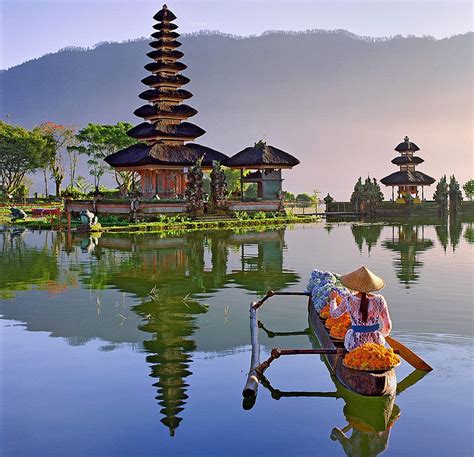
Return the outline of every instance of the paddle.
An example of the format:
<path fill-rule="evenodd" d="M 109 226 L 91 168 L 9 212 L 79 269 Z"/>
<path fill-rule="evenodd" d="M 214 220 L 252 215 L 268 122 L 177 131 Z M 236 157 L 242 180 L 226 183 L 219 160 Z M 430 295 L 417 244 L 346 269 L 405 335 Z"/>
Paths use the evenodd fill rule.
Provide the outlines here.
<path fill-rule="evenodd" d="M 429 365 L 417 355 L 400 342 L 389 336 L 386 336 L 385 339 L 390 346 L 394 349 L 398 349 L 400 352 L 400 356 L 411 365 L 416 369 L 424 371 L 429 372 L 434 369 Z"/>

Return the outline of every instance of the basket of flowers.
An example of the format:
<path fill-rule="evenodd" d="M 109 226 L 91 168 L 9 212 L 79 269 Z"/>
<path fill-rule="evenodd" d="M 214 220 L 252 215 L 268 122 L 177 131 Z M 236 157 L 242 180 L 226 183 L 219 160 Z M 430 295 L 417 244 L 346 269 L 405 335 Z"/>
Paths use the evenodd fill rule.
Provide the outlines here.
<path fill-rule="evenodd" d="M 381 345 L 374 343 L 367 343 L 347 353 L 343 360 L 343 365 L 349 368 L 363 371 L 380 372 L 388 371 L 389 370 L 400 365 L 400 358 L 394 353 L 392 349 L 388 349 Z"/>
<path fill-rule="evenodd" d="M 344 314 L 337 318 L 331 318 L 331 317 L 326 320 L 325 325 L 327 329 L 331 329 L 332 327 L 333 326 L 338 324 L 345 323 L 349 324 L 352 322 L 348 313 L 344 313 Z"/>
<path fill-rule="evenodd" d="M 321 319 L 328 319 L 330 316 L 330 309 L 329 304 L 323 307 L 319 314 L 319 315 Z"/>
<path fill-rule="evenodd" d="M 340 340 L 344 340 L 346 333 L 350 326 L 350 319 L 349 321 L 345 321 L 337 323 L 332 326 L 330 330 L 330 336 L 334 339 Z"/>

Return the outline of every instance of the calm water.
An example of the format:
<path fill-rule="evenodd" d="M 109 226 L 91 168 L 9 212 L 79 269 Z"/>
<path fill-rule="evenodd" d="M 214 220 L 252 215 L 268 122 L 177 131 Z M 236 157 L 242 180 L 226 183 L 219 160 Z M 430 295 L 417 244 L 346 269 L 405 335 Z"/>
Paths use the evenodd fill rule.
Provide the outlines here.
<path fill-rule="evenodd" d="M 92 239 L 46 232 L 21 232 L 6 230 L 0 233 L 1 423 L 0 451 L 3 456 L 93 456 L 244 455 L 353 456 L 392 455 L 469 456 L 473 454 L 473 223 L 456 221 L 446 225 L 436 220 L 405 224 L 323 223 L 269 231 L 236 233 L 225 231 L 196 232 L 164 238 L 156 235 L 108 236 Z M 400 392 L 394 401 L 369 400 L 350 393 L 334 382 L 318 356 L 282 357 L 266 373 L 269 385 L 260 387 L 256 402 L 250 411 L 243 408 L 241 393 L 250 361 L 248 304 L 269 289 L 302 291 L 313 267 L 346 273 L 364 264 L 386 279 L 385 292 L 394 324 L 394 335 L 418 353 L 436 369 L 422 378 L 404 362 L 397 372 Z M 308 322 L 304 297 L 274 297 L 261 310 L 260 319 L 269 332 L 301 332 L 290 337 L 259 331 L 263 359 L 273 347 L 308 348 L 315 344 L 307 332 Z"/>

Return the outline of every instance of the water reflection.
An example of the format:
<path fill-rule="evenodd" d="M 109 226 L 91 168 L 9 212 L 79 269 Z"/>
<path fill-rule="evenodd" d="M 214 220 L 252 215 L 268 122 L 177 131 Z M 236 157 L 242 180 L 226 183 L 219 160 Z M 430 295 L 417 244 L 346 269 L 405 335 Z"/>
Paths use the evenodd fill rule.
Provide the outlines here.
<path fill-rule="evenodd" d="M 340 383 L 335 376 L 330 375 L 335 387 L 335 391 L 283 391 L 274 387 L 266 376 L 262 375 L 260 380 L 262 386 L 270 392 L 272 398 L 278 401 L 284 398 L 332 398 L 344 400 L 343 413 L 348 424 L 333 428 L 330 434 L 330 439 L 339 442 L 345 454 L 349 457 L 375 457 L 381 454 L 388 448 L 391 429 L 401 414 L 401 410 L 395 403 L 396 397 L 422 379 L 427 373 L 419 370 L 415 370 L 397 384 L 396 394 L 382 397 L 363 396 L 349 390 Z M 268 329 L 260 320 L 257 325 L 271 338 L 298 335 L 307 335 L 313 348 L 321 348 L 320 343 L 309 327 L 301 331 L 294 332 L 276 332 Z M 243 409 L 250 409 L 255 405 L 256 396 L 244 400 Z M 324 356 L 319 356 L 331 374 L 332 368 Z"/>
<path fill-rule="evenodd" d="M 361 253 L 365 243 L 368 249 L 369 254 L 372 248 L 376 245 L 381 235 L 383 229 L 383 225 L 379 224 L 355 224 L 351 226 L 351 230 L 355 241 Z"/>
<path fill-rule="evenodd" d="M 397 277 L 402 285 L 408 288 L 419 280 L 419 271 L 424 264 L 420 259 L 420 254 L 425 251 L 432 248 L 434 244 L 432 240 L 425 237 L 424 231 L 425 231 L 424 225 L 406 224 L 392 227 L 392 236 L 382 243 L 383 247 L 398 254 L 394 262 Z"/>
<path fill-rule="evenodd" d="M 141 343 L 147 354 L 146 360 L 150 365 L 150 376 L 156 379 L 157 398 L 163 417 L 161 421 L 173 435 L 181 420 L 180 414 L 185 407 L 188 386 L 186 379 L 191 373 L 190 366 L 196 345 L 193 335 L 198 327 L 196 317 L 209 309 L 196 298 L 197 294 L 205 297 L 227 286 L 235 285 L 253 293 L 261 293 L 271 287 L 284 288 L 300 279 L 299 275 L 283 269 L 284 239 L 285 229 L 258 233 L 208 232 L 196 232 L 167 238 L 136 236 L 107 235 L 100 237 L 88 237 L 69 235 L 66 239 L 59 233 L 46 232 L 30 237 L 28 246 L 27 238 L 10 231 L 3 231 L 0 286 L 4 298 L 13 297 L 16 291 L 34 288 L 53 291 L 82 284 L 83 288 L 98 291 L 111 289 L 122 292 L 122 299 L 116 301 L 115 306 L 106 306 L 99 295 L 86 301 L 81 297 L 76 305 L 65 310 L 63 304 L 49 300 L 42 303 L 40 313 L 37 308 L 28 304 L 18 307 L 12 302 L 2 302 L 1 310 L 5 318 L 26 322 L 29 329 L 50 331 L 53 336 L 63 336 L 74 346 L 98 338 L 111 343 L 102 348 L 108 351 L 123 342 Z M 138 297 L 139 303 L 130 305 L 126 299 L 130 297 Z M 233 265 L 229 270 L 229 254 L 234 253 Z M 96 312 L 90 313 L 93 304 Z"/>
<path fill-rule="evenodd" d="M 47 231 L 34 233 L 11 230 L 1 232 L 0 281 L 0 312 L 3 318 L 23 322 L 28 331 L 47 331 L 53 337 L 64 337 L 71 345 L 80 345 L 96 339 L 106 342 L 102 349 L 112 349 L 122 344 L 128 344 L 144 350 L 162 417 L 161 421 L 173 436 L 182 419 L 182 413 L 187 401 L 194 353 L 198 346 L 197 340 L 200 318 L 209 311 L 206 300 L 225 288 L 237 288 L 260 296 L 269 289 L 283 290 L 303 279 L 285 264 L 286 246 L 284 229 L 259 232 L 236 233 L 228 231 L 193 232 L 181 236 L 163 237 L 142 235 L 126 236 L 106 234 L 100 237 L 68 236 Z M 392 236 L 383 243 L 383 247 L 397 253 L 396 265 L 400 282 L 409 285 L 416 281 L 421 264 L 419 254 L 433 245 L 433 241 L 425 237 L 423 224 L 402 224 L 393 227 Z M 357 445 L 349 443 L 379 440 L 378 450 L 385 436 L 379 426 L 370 425 L 376 435 L 360 435 L 364 431 L 354 425 L 369 420 L 356 417 L 352 399 L 347 408 L 346 418 L 352 427 L 352 436 L 333 434 L 344 447 Z M 199 344 L 222 352 L 249 344 L 246 325 L 244 332 L 235 331 L 226 341 L 219 334 L 203 335 Z M 384 230 L 392 230 L 381 225 L 359 225 L 350 227 L 359 250 L 366 244 L 370 252 L 376 245 Z M 461 222 L 455 221 L 447 225 L 439 224 L 435 228 L 438 237 L 455 247 L 472 232 L 472 224 L 467 226 L 463 235 Z M 327 237 L 333 237 L 337 230 L 331 231 L 334 226 L 327 224 Z M 387 413 L 387 425 L 394 414 Z M 58 298 L 67 291 L 67 300 Z M 216 340 L 224 341 L 218 350 Z"/>
<path fill-rule="evenodd" d="M 395 396 L 381 397 L 363 397 L 352 392 L 337 384 L 337 394 L 344 399 L 345 403 L 343 411 L 347 424 L 344 428 L 333 427 L 330 437 L 333 441 L 338 441 L 341 445 L 344 451 L 347 456 L 374 457 L 387 450 L 391 429 L 395 422 L 400 416 L 401 412 L 399 408 L 395 403 Z"/>
<path fill-rule="evenodd" d="M 58 259 L 62 245 L 62 235 L 51 232 L 43 232 L 38 244 L 32 246 L 27 243 L 26 238 L 27 233 L 23 228 L 0 231 L 0 298 L 6 299 L 14 297 L 16 291 L 35 289 L 40 290 L 46 290 L 53 294 L 63 292 L 69 287 L 77 287 L 77 279 L 73 273 L 61 270 L 60 263 Z"/>

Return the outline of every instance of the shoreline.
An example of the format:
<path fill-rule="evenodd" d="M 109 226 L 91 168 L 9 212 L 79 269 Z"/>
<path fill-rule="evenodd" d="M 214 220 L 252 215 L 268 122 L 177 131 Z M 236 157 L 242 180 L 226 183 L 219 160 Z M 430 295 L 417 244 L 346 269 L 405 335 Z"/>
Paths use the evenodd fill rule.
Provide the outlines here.
<path fill-rule="evenodd" d="M 257 219 L 245 219 L 241 220 L 232 218 L 217 220 L 199 220 L 160 222 L 150 222 L 128 223 L 121 225 L 102 225 L 100 224 L 89 231 L 79 231 L 80 224 L 73 224 L 71 228 L 71 233 L 92 234 L 97 233 L 157 233 L 173 231 L 180 231 L 185 232 L 198 230 L 221 229 L 246 228 L 261 228 L 320 222 L 322 218 L 318 216 L 298 216 L 294 217 L 288 217 Z M 54 222 L 29 218 L 25 220 L 19 220 L 14 222 L 8 221 L 1 221 L 0 225 L 9 227 L 24 228 L 32 230 L 50 230 L 64 232 L 68 232 L 67 225 L 64 221 L 59 224 Z"/>

